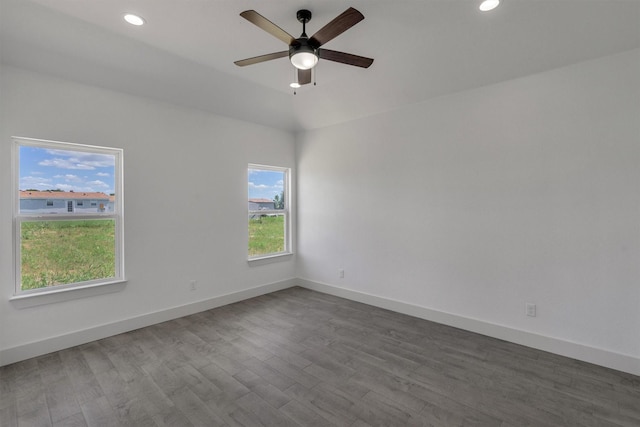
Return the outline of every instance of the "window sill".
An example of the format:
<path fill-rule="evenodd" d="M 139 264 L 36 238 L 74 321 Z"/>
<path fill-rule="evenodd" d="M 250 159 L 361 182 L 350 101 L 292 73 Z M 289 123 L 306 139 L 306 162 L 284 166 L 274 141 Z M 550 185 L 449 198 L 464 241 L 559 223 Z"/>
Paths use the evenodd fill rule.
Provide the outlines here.
<path fill-rule="evenodd" d="M 74 287 L 61 289 L 55 289 L 33 293 L 23 294 L 16 295 L 10 298 L 11 303 L 19 309 L 54 303 L 62 302 L 70 300 L 122 291 L 126 285 L 127 281 L 123 279 L 113 281 Z"/>
<path fill-rule="evenodd" d="M 285 261 L 289 259 L 294 255 L 290 251 L 285 253 L 280 253 L 251 258 L 248 259 L 248 264 L 251 266 L 256 266 L 268 264 L 275 262 Z"/>

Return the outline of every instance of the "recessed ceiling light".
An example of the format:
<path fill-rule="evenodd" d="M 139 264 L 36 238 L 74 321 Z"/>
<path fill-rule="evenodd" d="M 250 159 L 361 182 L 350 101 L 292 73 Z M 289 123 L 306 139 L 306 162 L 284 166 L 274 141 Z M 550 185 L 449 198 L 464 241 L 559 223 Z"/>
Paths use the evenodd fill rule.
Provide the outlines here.
<path fill-rule="evenodd" d="M 124 15 L 124 20 L 129 23 L 136 26 L 140 26 L 144 24 L 145 20 L 141 17 L 137 15 L 128 13 Z"/>
<path fill-rule="evenodd" d="M 290 82 L 290 87 L 295 89 L 296 88 L 300 88 L 301 86 L 300 84 L 296 82 L 292 82 L 291 84 Z"/>
<path fill-rule="evenodd" d="M 494 9 L 500 4 L 500 0 L 483 0 L 478 8 L 482 11 L 489 11 Z"/>

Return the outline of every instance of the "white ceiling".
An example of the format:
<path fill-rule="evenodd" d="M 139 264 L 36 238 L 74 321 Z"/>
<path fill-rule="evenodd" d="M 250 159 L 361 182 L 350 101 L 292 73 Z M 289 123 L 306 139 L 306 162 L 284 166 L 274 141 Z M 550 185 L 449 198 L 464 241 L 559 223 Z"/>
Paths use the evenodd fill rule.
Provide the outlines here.
<path fill-rule="evenodd" d="M 292 131 L 312 129 L 394 109 L 453 92 L 470 89 L 640 47 L 640 0 L 503 0 L 501 6 L 489 13 L 479 12 L 477 0 L 353 0 L 347 3 L 336 0 L 280 0 L 266 2 L 243 0 L 0 0 L 0 59 L 6 64 L 32 69 L 96 85 Z M 314 13 L 306 32 L 311 35 L 350 6 L 362 11 L 366 19 L 324 46 L 328 48 L 376 59 L 369 70 L 321 60 L 316 70 L 317 86 L 306 85 L 294 96 L 288 85 L 294 77 L 294 69 L 286 58 L 240 68 L 232 61 L 287 49 L 287 45 L 238 16 L 242 10 L 254 9 L 296 37 L 302 32 L 294 13 L 304 7 Z M 123 12 L 134 12 L 146 18 L 147 24 L 137 28 L 123 22 Z"/>

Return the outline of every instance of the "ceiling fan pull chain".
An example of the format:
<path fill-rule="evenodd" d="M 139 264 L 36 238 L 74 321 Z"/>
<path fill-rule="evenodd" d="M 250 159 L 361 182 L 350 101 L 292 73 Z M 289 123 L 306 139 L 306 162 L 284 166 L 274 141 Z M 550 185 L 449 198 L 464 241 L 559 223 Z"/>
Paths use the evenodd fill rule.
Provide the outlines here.
<path fill-rule="evenodd" d="M 293 81 L 295 82 L 295 85 L 291 85 L 293 88 L 293 94 L 295 95 L 297 94 L 296 90 L 299 84 L 298 76 L 298 72 L 296 68 L 294 67 L 293 69 L 294 73 L 294 77 Z"/>

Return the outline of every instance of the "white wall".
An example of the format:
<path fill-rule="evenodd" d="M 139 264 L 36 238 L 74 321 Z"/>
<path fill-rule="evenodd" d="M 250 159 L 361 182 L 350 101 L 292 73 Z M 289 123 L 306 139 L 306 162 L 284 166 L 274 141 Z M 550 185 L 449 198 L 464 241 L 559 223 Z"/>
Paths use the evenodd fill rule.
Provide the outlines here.
<path fill-rule="evenodd" d="M 13 294 L 11 208 L 5 197 L 0 205 L 0 364 L 184 313 L 296 283 L 312 287 L 640 374 L 640 76 L 639 50 L 446 97 L 385 114 L 298 135 L 296 148 L 292 134 L 8 67 L 0 68 L 0 193 L 11 192 L 10 135 L 119 147 L 125 150 L 126 265 L 129 282 L 119 292 L 28 308 L 19 308 L 8 300 Z M 249 267 L 246 262 L 246 164 L 250 162 L 294 167 L 298 178 L 298 256 L 279 262 Z M 538 304 L 538 317 L 524 317 L 524 302 Z M 198 280 L 198 291 L 188 291 L 190 279 Z M 338 278 L 338 268 L 345 268 L 345 278 Z"/>
<path fill-rule="evenodd" d="M 298 135 L 298 274 L 311 287 L 384 305 L 425 309 L 406 311 L 447 320 L 451 323 L 640 374 L 640 51 L 634 51 L 437 99 L 396 111 Z M 538 317 L 525 317 L 525 301 L 537 304 Z M 346 270 L 344 279 L 338 277 L 339 268 Z"/>
<path fill-rule="evenodd" d="M 94 338 L 98 335 L 118 332 L 129 325 L 141 325 L 150 320 L 164 320 L 163 315 L 144 316 L 203 301 L 195 309 L 214 304 L 216 297 L 234 293 L 245 297 L 253 293 L 243 291 L 273 283 L 289 286 L 295 272 L 293 257 L 277 262 L 251 267 L 247 264 L 247 166 L 249 162 L 294 168 L 295 157 L 294 136 L 286 132 L 58 79 L 10 67 L 2 67 L 0 81 L 0 193 L 5 195 L 0 204 L 0 359 L 0 365 L 21 357 Z M 12 281 L 11 172 L 11 135 L 124 148 L 125 178 L 125 254 L 127 285 L 119 292 L 21 309 L 9 300 L 15 290 Z M 191 279 L 198 281 L 196 292 L 188 290 Z M 173 311 L 177 315 L 186 311 Z"/>

